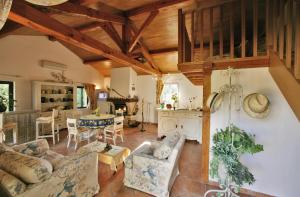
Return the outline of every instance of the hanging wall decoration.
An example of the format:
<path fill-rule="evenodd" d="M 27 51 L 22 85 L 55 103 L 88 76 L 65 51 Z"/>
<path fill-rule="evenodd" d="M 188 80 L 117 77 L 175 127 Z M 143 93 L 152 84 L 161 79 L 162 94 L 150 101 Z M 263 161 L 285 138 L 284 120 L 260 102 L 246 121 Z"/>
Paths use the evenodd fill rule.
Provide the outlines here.
<path fill-rule="evenodd" d="M 268 116 L 270 112 L 270 103 L 268 99 L 265 95 L 258 93 L 252 93 L 254 94 L 250 94 L 244 98 L 243 104 L 243 108 L 246 113 L 251 117 L 253 118 L 262 119 Z"/>
<path fill-rule="evenodd" d="M 12 0 L 0 0 L 0 30 L 1 30 L 5 23 L 7 19 L 11 8 L 12 2 Z"/>
<path fill-rule="evenodd" d="M 229 67 L 227 71 L 229 80 L 228 84 L 223 85 L 219 90 L 219 93 L 222 93 L 228 96 L 228 125 L 225 130 L 221 129 L 216 132 L 213 137 L 213 145 L 212 147 L 213 157 L 210 163 L 210 175 L 214 178 L 218 178 L 220 189 L 209 190 L 205 193 L 204 197 L 210 196 L 215 193 L 219 196 L 228 197 L 238 197 L 239 188 L 245 183 L 252 184 L 256 181 L 252 173 L 240 161 L 240 156 L 245 153 L 249 153 L 253 154 L 258 152 L 263 151 L 263 146 L 255 143 L 255 136 L 248 134 L 232 124 L 232 117 L 231 117 L 233 109 L 236 111 L 240 111 L 243 92 L 242 85 L 232 83 L 232 77 L 238 73 Z M 263 100 L 266 98 L 255 98 L 257 97 L 262 97 L 257 95 L 253 95 L 246 100 L 249 105 L 251 98 L 251 105 L 253 105 L 253 109 L 263 111 L 268 110 L 265 105 L 260 105 L 255 103 L 269 103 Z M 211 111 L 215 111 L 212 104 Z M 213 97 L 217 97 L 216 93 Z"/>
<path fill-rule="evenodd" d="M 38 5 L 43 6 L 52 6 L 64 3 L 69 0 L 26 0 L 27 2 Z"/>

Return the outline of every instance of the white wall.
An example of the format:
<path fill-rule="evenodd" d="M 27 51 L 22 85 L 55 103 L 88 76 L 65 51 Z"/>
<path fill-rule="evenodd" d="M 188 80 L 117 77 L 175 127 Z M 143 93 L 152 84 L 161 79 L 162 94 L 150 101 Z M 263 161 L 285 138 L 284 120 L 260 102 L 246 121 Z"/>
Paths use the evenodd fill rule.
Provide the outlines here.
<path fill-rule="evenodd" d="M 91 83 L 95 84 L 97 89 L 102 88 L 103 86 L 103 77 L 92 67 L 83 64 L 81 59 L 58 42 L 49 41 L 46 37 L 36 36 L 10 36 L 0 39 L 0 75 L 0 80 L 9 80 L 15 82 L 15 97 L 17 101 L 16 110 L 26 110 L 32 108 L 32 103 L 31 80 L 46 80 L 53 79 L 50 74 L 53 70 L 46 69 L 39 66 L 41 60 L 48 60 L 64 64 L 68 66 L 68 70 L 65 72 L 65 76 L 69 79 L 75 82 L 86 83 Z M 5 76 L 2 74 L 13 75 L 19 75 L 22 77 L 18 78 Z"/>
<path fill-rule="evenodd" d="M 196 100 L 194 102 L 194 108 L 201 107 L 202 107 L 202 98 L 203 86 L 196 86 L 191 83 L 183 74 L 166 74 L 168 75 L 164 75 L 163 79 L 164 83 L 177 83 L 179 87 L 179 93 L 178 97 L 179 103 L 179 108 L 188 108 L 189 106 L 189 98 L 194 97 L 196 97 Z"/>
<path fill-rule="evenodd" d="M 138 117 L 137 117 L 140 122 L 141 118 L 141 99 L 144 98 L 144 113 L 146 120 L 153 123 L 157 123 L 157 113 L 156 108 L 160 106 L 156 106 L 156 81 L 153 76 L 148 75 L 146 76 L 137 76 L 137 92 L 140 100 L 139 103 L 139 108 Z M 202 86 L 194 86 L 184 75 L 180 74 L 168 74 L 163 76 L 164 83 L 177 83 L 179 87 L 179 108 L 188 108 L 189 104 L 189 97 L 196 97 L 194 104 L 195 107 L 199 107 L 202 106 L 202 93 L 203 89 Z M 150 111 L 148 114 L 147 110 L 149 104 Z"/>
<path fill-rule="evenodd" d="M 111 75 L 110 86 L 113 90 L 114 89 L 122 95 L 126 97 L 130 96 L 131 97 L 132 97 L 137 94 L 136 91 L 137 90 L 133 90 L 132 87 L 136 87 L 137 75 L 135 71 L 132 68 L 128 67 L 123 67 L 119 68 L 115 68 L 111 69 Z M 111 96 L 116 97 L 121 97 L 115 93 L 116 92 L 111 92 Z"/>
<path fill-rule="evenodd" d="M 144 121 L 146 122 L 157 123 L 157 119 L 156 102 L 156 81 L 153 76 L 149 75 L 144 75 L 146 76 L 138 76 L 137 79 L 137 90 L 139 98 L 139 103 L 138 101 L 139 109 L 139 110 L 137 114 L 137 120 L 140 121 L 142 120 L 142 115 L 141 117 L 142 111 L 142 99 L 144 99 Z"/>
<path fill-rule="evenodd" d="M 299 183 L 300 171 L 299 165 L 300 161 L 300 123 L 294 114 L 269 73 L 267 68 L 245 69 L 238 70 L 240 73 L 235 81 L 243 86 L 244 97 L 250 93 L 259 92 L 265 94 L 269 99 L 271 103 L 271 112 L 267 118 L 263 119 L 254 119 L 246 115 L 245 111 L 237 112 L 233 112 L 232 117 L 232 121 L 234 124 L 248 132 L 256 135 L 256 142 L 264 145 L 264 151 L 256 154 L 243 156 L 242 161 L 251 171 L 256 179 L 255 184 L 251 186 L 245 185 L 245 188 L 264 193 L 276 196 L 289 197 L 299 196 L 298 187 Z M 223 128 L 227 126 L 228 111 L 226 107 L 226 100 L 221 109 L 211 116 L 211 134 L 213 135 L 217 128 Z M 227 78 L 223 75 L 224 71 L 214 71 L 212 75 L 212 91 L 216 90 L 227 82 Z"/>

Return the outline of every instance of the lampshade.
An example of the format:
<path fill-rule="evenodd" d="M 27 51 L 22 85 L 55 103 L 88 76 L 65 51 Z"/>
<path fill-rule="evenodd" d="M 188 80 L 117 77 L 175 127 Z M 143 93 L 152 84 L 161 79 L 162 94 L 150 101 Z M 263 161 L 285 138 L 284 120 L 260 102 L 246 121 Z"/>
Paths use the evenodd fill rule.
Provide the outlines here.
<path fill-rule="evenodd" d="M 5 23 L 8 17 L 8 13 L 9 14 L 12 3 L 12 0 L 0 0 L 0 30 L 1 30 Z"/>
<path fill-rule="evenodd" d="M 38 5 L 45 6 L 52 6 L 64 3 L 65 2 L 69 0 L 26 0 L 27 2 Z"/>

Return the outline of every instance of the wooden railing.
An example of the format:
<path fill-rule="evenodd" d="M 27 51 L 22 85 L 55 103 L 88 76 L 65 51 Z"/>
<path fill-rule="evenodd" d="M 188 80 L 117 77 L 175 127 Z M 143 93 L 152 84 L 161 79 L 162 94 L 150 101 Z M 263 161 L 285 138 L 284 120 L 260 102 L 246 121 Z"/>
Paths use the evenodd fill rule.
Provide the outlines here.
<path fill-rule="evenodd" d="M 269 42 L 272 47 L 269 49 L 274 51 L 278 55 L 280 59 L 285 65 L 288 70 L 292 73 L 294 77 L 298 80 L 300 79 L 300 2 L 296 0 L 279 0 L 275 2 L 268 0 L 268 11 L 270 20 L 269 27 L 270 30 L 268 35 L 269 39 Z"/>
<path fill-rule="evenodd" d="M 269 32 L 266 12 L 269 0 L 264 0 L 260 1 L 256 0 L 238 0 L 236 1 L 227 1 L 223 4 L 216 5 L 212 7 L 200 7 L 193 11 L 184 13 L 179 9 L 179 63 L 188 62 L 196 62 L 210 60 L 229 58 L 237 58 L 263 56 L 267 54 L 268 43 L 266 34 Z M 187 17 L 191 24 L 188 28 L 186 25 Z"/>
<path fill-rule="evenodd" d="M 221 1 L 217 4 L 209 6 L 203 6 L 199 5 L 197 9 L 187 12 L 179 10 L 178 14 L 179 24 L 178 51 L 179 55 L 178 61 L 179 65 L 188 63 L 197 64 L 208 61 L 212 62 L 232 59 L 234 62 L 237 58 L 243 62 L 243 58 L 252 59 L 256 62 L 259 55 L 268 59 L 270 50 L 273 50 L 280 58 L 296 79 L 300 79 L 300 3 L 296 0 L 232 0 L 230 1 Z"/>

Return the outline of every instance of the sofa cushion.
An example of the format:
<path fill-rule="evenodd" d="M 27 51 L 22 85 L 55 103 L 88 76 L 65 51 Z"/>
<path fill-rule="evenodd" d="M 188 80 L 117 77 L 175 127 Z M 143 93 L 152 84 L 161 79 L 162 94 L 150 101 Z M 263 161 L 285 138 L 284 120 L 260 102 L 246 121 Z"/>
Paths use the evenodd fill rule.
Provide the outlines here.
<path fill-rule="evenodd" d="M 162 144 L 162 145 L 155 149 L 153 155 L 155 157 L 159 159 L 167 159 L 169 155 L 170 155 L 172 151 L 171 147 L 166 144 Z"/>
<path fill-rule="evenodd" d="M 24 192 L 26 188 L 26 186 L 22 181 L 10 174 L 0 169 L 0 196 L 15 196 Z"/>
<path fill-rule="evenodd" d="M 43 181 L 50 177 L 52 173 L 52 167 L 51 163 L 44 159 L 39 158 L 26 155 L 17 152 L 11 151 L 6 151 L 1 154 L 0 155 L 0 168 L 13 175 L 19 178 L 24 182 L 29 184 L 30 183 L 38 183 Z"/>
<path fill-rule="evenodd" d="M 57 169 L 58 163 L 65 157 L 61 154 L 57 153 L 50 150 L 49 150 L 42 155 L 44 156 L 39 157 L 46 160 L 50 162 L 52 165 L 54 172 Z"/>
<path fill-rule="evenodd" d="M 20 153 L 25 154 L 31 156 L 39 157 L 42 156 L 45 152 L 49 150 L 49 146 L 47 140 L 45 139 L 38 139 L 40 140 L 33 141 L 18 145 L 14 146 L 13 147 L 14 150 Z"/>
<path fill-rule="evenodd" d="M 159 159 L 164 159 L 168 158 L 170 154 L 171 154 L 173 149 L 177 143 L 180 138 L 180 133 L 176 131 L 171 133 L 170 133 L 165 137 L 160 145 L 155 148 L 153 152 L 153 156 Z"/>
<path fill-rule="evenodd" d="M 162 142 L 167 145 L 171 147 L 172 149 L 175 146 L 180 138 L 181 135 L 180 134 L 178 131 L 174 131 L 174 132 L 169 133 L 163 140 Z"/>

